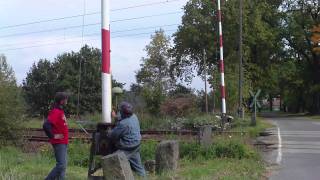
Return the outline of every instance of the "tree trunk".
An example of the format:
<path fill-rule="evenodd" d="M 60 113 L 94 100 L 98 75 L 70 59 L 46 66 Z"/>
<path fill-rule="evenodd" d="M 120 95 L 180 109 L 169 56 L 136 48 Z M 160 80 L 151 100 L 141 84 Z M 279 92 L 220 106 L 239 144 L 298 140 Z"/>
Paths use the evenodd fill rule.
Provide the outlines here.
<path fill-rule="evenodd" d="M 273 111 L 273 99 L 271 95 L 269 95 L 269 105 L 270 111 Z"/>

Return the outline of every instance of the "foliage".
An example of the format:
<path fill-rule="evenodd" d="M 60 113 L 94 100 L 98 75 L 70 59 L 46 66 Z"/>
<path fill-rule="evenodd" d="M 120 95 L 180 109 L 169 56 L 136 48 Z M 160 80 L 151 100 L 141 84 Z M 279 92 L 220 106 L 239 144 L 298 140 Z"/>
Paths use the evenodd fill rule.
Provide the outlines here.
<path fill-rule="evenodd" d="M 263 118 L 259 117 L 257 117 L 256 122 L 256 126 L 251 126 L 251 120 L 250 118 L 238 119 L 239 118 L 234 119 L 233 129 L 234 131 L 238 131 L 247 132 L 249 137 L 254 138 L 258 137 L 260 133 L 261 132 L 265 131 L 267 128 L 271 128 L 275 125 L 273 125 L 269 122 L 265 121 Z"/>
<path fill-rule="evenodd" d="M 158 143 L 157 141 L 149 140 L 147 141 L 146 141 L 141 144 L 141 148 L 140 150 L 141 154 L 141 158 L 142 162 L 144 162 L 148 160 L 153 160 L 155 159 L 155 155 L 156 149 Z"/>
<path fill-rule="evenodd" d="M 57 74 L 53 66 L 49 60 L 43 59 L 36 64 L 34 63 L 27 75 L 26 79 L 23 82 L 23 87 L 24 97 L 28 106 L 28 111 L 34 115 L 46 115 L 49 109 L 56 90 Z"/>
<path fill-rule="evenodd" d="M 179 97 L 174 97 L 166 99 L 161 105 L 160 109 L 161 113 L 161 114 L 173 117 L 175 118 L 180 117 L 184 117 L 191 114 L 195 113 L 197 110 L 195 109 L 196 105 L 196 100 L 194 96 L 177 96 Z"/>
<path fill-rule="evenodd" d="M 252 159 L 236 159 L 224 158 L 220 159 L 216 158 L 202 161 L 196 161 L 184 160 L 180 163 L 181 169 L 178 174 L 173 177 L 182 177 L 182 179 L 199 179 L 203 180 L 222 179 L 227 179 L 231 180 L 236 179 L 244 179 L 257 180 L 265 178 L 263 175 L 265 171 L 265 167 L 264 163 L 260 160 Z M 195 166 L 196 163 L 196 168 Z"/>
<path fill-rule="evenodd" d="M 0 146 L 4 143 L 12 142 L 16 142 L 19 134 L 19 130 L 18 130 L 21 126 L 21 122 L 23 121 L 24 103 L 21 94 L 21 90 L 17 87 L 16 82 L 12 68 L 7 64 L 5 56 L 1 55 L 0 56 L 0 113 Z"/>
<path fill-rule="evenodd" d="M 172 87 L 174 83 L 171 79 L 169 69 L 170 57 L 168 51 L 170 47 L 170 41 L 169 37 L 166 37 L 163 30 L 159 29 L 161 30 L 156 31 L 154 35 L 151 36 L 151 42 L 146 46 L 145 50 L 147 54 L 147 57 L 142 59 L 141 69 L 136 73 L 136 77 L 138 84 L 142 86 L 142 94 L 145 100 L 147 106 L 146 106 L 150 113 L 154 114 L 158 114 L 159 112 L 160 105 L 163 101 L 168 92 Z"/>
<path fill-rule="evenodd" d="M 100 50 L 96 48 L 91 48 L 87 46 L 82 47 L 79 52 L 74 52 L 64 53 L 56 57 L 55 61 L 51 62 L 48 60 L 40 60 L 37 64 L 33 64 L 26 78 L 23 82 L 24 95 L 31 115 L 39 115 L 46 116 L 50 107 L 55 93 L 59 91 L 67 91 L 70 95 L 67 107 L 67 112 L 71 114 L 77 114 L 78 98 L 78 93 L 79 91 L 79 108 L 80 114 L 93 113 L 96 111 L 101 111 L 101 64 L 100 60 L 101 54 Z M 113 85 L 123 88 L 124 84 L 112 79 Z M 80 80 L 80 90 L 79 87 L 79 78 Z M 81 74 L 79 74 L 80 70 L 81 66 Z"/>
<path fill-rule="evenodd" d="M 179 155 L 181 159 L 196 160 L 206 160 L 218 158 L 229 158 L 242 159 L 246 158 L 251 159 L 259 159 L 259 154 L 250 146 L 245 144 L 243 140 L 236 138 L 217 138 L 215 143 L 210 146 L 206 148 L 202 146 L 195 142 L 179 142 Z M 146 141 L 142 143 L 141 150 L 141 154 L 143 161 L 150 160 L 155 158 L 154 153 L 155 155 L 156 148 L 158 143 L 155 141 Z"/>
<path fill-rule="evenodd" d="M 101 61 L 100 63 L 101 52 L 96 48 L 91 48 L 87 46 L 82 47 L 79 52 L 63 53 L 62 55 L 58 55 L 53 65 L 55 66 L 57 73 L 58 78 L 57 81 L 57 91 L 68 91 L 73 95 L 69 98 L 68 111 L 73 114 L 76 113 L 78 94 L 78 90 L 80 90 L 79 98 L 80 98 L 79 107 L 80 112 L 93 112 L 97 110 L 101 110 L 101 105 L 100 101 L 101 97 Z M 80 89 L 79 89 L 79 79 L 80 77 Z M 81 75 L 79 73 L 81 67 Z"/>
<path fill-rule="evenodd" d="M 149 114 L 150 113 L 142 113 L 144 112 L 137 114 L 139 118 L 140 122 L 140 126 L 142 130 L 146 130 L 155 129 L 159 130 L 162 129 L 170 129 L 171 125 L 171 123 L 169 123 L 173 120 L 169 117 L 154 116 Z"/>
<path fill-rule="evenodd" d="M 68 165 L 86 168 L 87 166 L 88 168 L 89 159 L 90 145 L 91 144 L 84 143 L 80 141 L 75 141 L 68 144 Z M 42 156 L 47 157 L 48 157 L 53 160 L 54 160 L 54 155 L 52 147 L 48 145 L 42 147 L 40 152 Z"/>
<path fill-rule="evenodd" d="M 229 158 L 235 158 L 240 159 L 244 157 L 246 152 L 245 149 L 244 145 L 239 143 L 240 142 L 233 141 L 229 141 L 231 142 L 224 143 L 220 143 L 216 144 L 215 152 L 217 157 L 224 158 L 228 157 Z"/>
<path fill-rule="evenodd" d="M 12 68 L 7 62 L 6 57 L 4 55 L 0 54 L 0 82 L 2 83 L 6 82 L 4 83 L 15 84 L 16 82 L 16 81 L 13 69 Z"/>
<path fill-rule="evenodd" d="M 173 62 L 171 65 L 173 76 L 181 78 L 189 82 L 192 78 L 193 70 L 196 70 L 198 75 L 203 75 L 206 69 L 213 73 L 209 74 L 210 84 L 216 90 L 220 83 L 219 79 L 220 75 L 217 70 L 218 60 L 218 33 L 217 20 L 216 3 L 206 0 L 193 0 L 188 2 L 184 8 L 185 13 L 182 18 L 182 24 L 174 35 L 174 46 L 172 50 Z M 244 54 L 244 82 L 243 87 L 244 93 L 244 98 L 248 97 L 248 91 L 250 87 L 255 89 L 262 88 L 265 94 L 275 91 L 273 87 L 277 87 L 277 82 L 272 81 L 267 82 L 265 81 L 276 75 L 269 70 L 274 69 L 270 66 L 270 59 L 276 62 L 276 55 L 280 53 L 281 48 L 281 44 L 276 42 L 280 39 L 277 21 L 280 17 L 277 13 L 277 4 L 273 2 L 249 1 L 245 1 L 244 26 Z M 238 1 L 227 1 L 222 4 L 224 38 L 225 71 L 225 75 L 227 104 L 229 113 L 235 112 L 237 107 L 238 93 L 238 44 L 236 40 L 238 39 L 238 18 L 239 14 Z M 204 64 L 203 50 L 210 61 Z M 220 97 L 220 91 L 216 91 L 216 97 Z"/>
<path fill-rule="evenodd" d="M 216 54 L 217 52 L 215 48 L 216 45 L 214 40 L 216 35 L 217 25 L 215 16 L 215 12 L 212 10 L 215 6 L 211 1 L 207 0 L 192 0 L 188 1 L 184 8 L 184 14 L 182 18 L 182 24 L 178 27 L 178 31 L 173 35 L 174 39 L 173 40 L 175 45 L 171 51 L 173 56 L 173 61 L 171 65 L 171 75 L 175 76 L 190 82 L 193 77 L 193 70 L 197 70 L 198 75 L 202 74 L 207 67 L 204 67 L 204 62 L 203 51 L 205 51 L 207 58 L 211 60 L 207 63 L 208 67 L 213 67 L 217 63 Z"/>
<path fill-rule="evenodd" d="M 180 83 L 178 84 L 177 84 L 172 88 L 174 89 L 170 90 L 168 94 L 170 95 L 168 96 L 174 97 L 184 95 L 188 95 L 193 94 L 193 91 L 195 91 L 191 88 L 185 86 Z"/>
<path fill-rule="evenodd" d="M 312 113 L 320 113 L 320 94 L 318 86 L 320 82 L 320 54 L 313 50 L 314 46 L 312 42 L 312 28 L 318 26 L 320 22 L 319 15 L 319 1 L 315 0 L 308 1 L 298 0 L 287 0 L 283 2 L 282 8 L 283 18 L 283 34 L 284 42 L 287 47 L 287 58 L 294 62 L 297 70 L 295 83 L 286 86 L 283 94 L 288 96 L 285 103 L 289 104 L 299 103 L 292 107 L 293 111 L 304 111 L 305 109 Z M 294 90 L 298 93 L 291 93 L 290 90 Z"/>
<path fill-rule="evenodd" d="M 211 147 L 205 148 L 201 146 L 197 143 L 180 143 L 179 146 L 179 152 L 180 158 L 183 158 L 191 160 L 198 159 L 203 159 L 201 160 L 207 159 L 211 159 L 216 158 L 215 149 L 214 145 L 209 146 Z"/>
<path fill-rule="evenodd" d="M 188 179 L 213 179 L 217 177 L 227 179 L 260 179 L 264 171 L 264 164 L 259 159 L 253 158 L 236 159 L 232 158 L 210 158 L 206 159 L 202 158 L 195 159 L 187 158 L 179 160 L 179 168 L 176 174 L 166 174 L 159 176 L 149 174 L 147 179 L 167 179 L 171 178 Z M 9 147 L 0 148 L 0 179 L 30 180 L 43 179 L 55 165 L 55 161 L 52 157 L 39 154 L 29 154 L 23 153 L 15 148 Z M 87 167 L 74 166 L 73 164 L 69 164 L 66 173 L 67 179 L 76 180 L 87 179 Z M 157 143 L 153 142 L 148 145 L 147 151 L 151 145 L 154 150 Z M 147 155 L 143 152 L 142 158 Z M 150 153 L 150 159 L 152 159 L 152 153 Z M 191 149 L 194 146 L 190 146 Z"/>

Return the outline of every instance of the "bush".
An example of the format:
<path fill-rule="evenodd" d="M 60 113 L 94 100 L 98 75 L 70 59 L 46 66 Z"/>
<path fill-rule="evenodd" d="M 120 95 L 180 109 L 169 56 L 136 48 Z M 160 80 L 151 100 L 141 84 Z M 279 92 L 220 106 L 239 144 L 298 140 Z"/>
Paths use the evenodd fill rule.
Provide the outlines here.
<path fill-rule="evenodd" d="M 147 160 L 151 160 L 155 159 L 155 153 L 158 142 L 157 141 L 153 141 L 149 140 L 151 141 L 146 141 L 141 143 L 141 148 L 140 150 L 141 154 L 141 158 L 142 162 L 146 161 Z"/>
<path fill-rule="evenodd" d="M 180 151 L 180 158 L 184 158 L 192 160 L 197 159 L 212 159 L 216 157 L 215 152 L 214 145 L 209 146 L 211 147 L 205 148 L 201 146 L 197 143 L 189 143 L 181 142 L 180 145 L 179 149 Z"/>
<path fill-rule="evenodd" d="M 205 125 L 210 125 L 215 128 L 217 128 L 220 124 L 220 120 L 219 120 L 214 116 L 210 114 L 211 115 L 199 115 L 191 117 L 186 118 L 186 121 L 184 123 L 184 127 L 191 129 L 194 128 L 198 128 Z"/>
<path fill-rule="evenodd" d="M 85 167 L 85 168 L 88 167 L 90 151 L 90 144 L 84 143 L 80 141 L 75 141 L 68 144 L 68 165 L 74 166 Z M 40 150 L 41 156 L 46 157 L 48 157 L 54 161 L 55 158 L 54 155 L 52 146 L 48 144 L 49 145 L 43 146 L 42 146 Z"/>
<path fill-rule="evenodd" d="M 12 69 L 6 62 L 5 57 L 0 55 L 0 125 L 1 123 L 0 130 L 0 145 L 7 143 L 11 140 L 10 142 L 17 143 L 18 134 L 19 130 L 18 130 L 21 125 L 23 119 L 24 105 L 21 95 L 20 90 L 17 86 Z"/>
<path fill-rule="evenodd" d="M 170 127 L 170 119 L 169 119 L 165 117 L 153 116 L 148 113 L 138 113 L 140 114 L 135 114 L 137 115 L 140 122 L 140 127 L 142 130 L 151 129 L 158 129 L 156 130 L 163 129 L 169 129 Z"/>
<path fill-rule="evenodd" d="M 224 142 L 220 142 L 215 145 L 215 154 L 220 158 L 234 158 L 241 159 L 245 157 L 248 157 L 246 153 L 246 149 L 244 144 L 242 144 L 239 142 L 233 140 L 233 141 Z"/>
<path fill-rule="evenodd" d="M 238 141 L 232 140 L 222 140 L 224 141 L 220 141 L 215 144 L 213 144 L 207 148 L 202 147 L 202 146 L 197 143 L 180 143 L 180 158 L 184 158 L 192 160 L 197 159 L 205 159 L 222 158 L 234 158 L 238 159 L 247 158 L 258 158 L 258 154 L 252 149 L 246 145 Z"/>
<path fill-rule="evenodd" d="M 71 165 L 83 167 L 88 167 L 90 151 L 90 144 L 84 143 L 80 141 L 74 141 L 68 145 L 68 154 L 69 158 L 68 159 L 68 163 Z"/>
<path fill-rule="evenodd" d="M 196 112 L 196 99 L 192 96 L 184 96 L 180 97 L 175 97 L 167 99 L 166 101 L 161 104 L 160 108 L 161 114 L 170 116 L 175 117 L 184 117 L 188 115 Z"/>

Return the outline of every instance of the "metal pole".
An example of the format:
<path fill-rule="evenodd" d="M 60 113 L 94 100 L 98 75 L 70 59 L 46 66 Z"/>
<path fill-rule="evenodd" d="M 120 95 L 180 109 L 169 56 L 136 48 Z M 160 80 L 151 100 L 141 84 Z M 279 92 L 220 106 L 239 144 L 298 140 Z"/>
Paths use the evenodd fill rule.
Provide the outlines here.
<path fill-rule="evenodd" d="M 80 55 L 81 55 L 79 61 L 79 69 L 78 86 L 77 103 L 76 114 L 77 112 L 77 119 L 80 119 L 79 112 L 80 114 L 80 104 L 81 106 L 80 102 L 81 88 L 81 80 L 82 66 L 83 54 L 82 56 L 81 51 L 80 49 Z M 81 49 L 85 46 L 83 46 L 84 34 L 84 26 L 86 10 L 86 0 L 84 0 L 83 3 L 83 8 L 82 25 L 82 34 L 81 45 Z"/>
<path fill-rule="evenodd" d="M 221 82 L 221 95 L 222 107 L 221 111 L 222 113 L 222 117 L 225 117 L 226 113 L 226 108 L 225 91 L 224 73 L 224 65 L 223 48 L 223 44 L 222 27 L 222 18 L 220 0 L 218 0 L 218 13 L 219 25 L 219 29 L 220 47 L 220 64 Z M 223 121 L 223 118 L 222 119 Z"/>
<path fill-rule="evenodd" d="M 112 101 L 111 80 L 111 76 L 110 55 L 110 9 L 109 0 L 101 0 L 102 24 L 102 69 L 101 67 L 102 75 L 102 121 L 105 123 L 111 123 L 111 117 Z"/>
<path fill-rule="evenodd" d="M 240 1 L 240 5 L 239 12 L 240 10 L 239 21 L 239 59 L 240 57 L 239 62 L 239 108 L 238 106 L 239 113 L 238 111 L 239 115 L 240 118 L 244 118 L 244 114 L 242 105 L 243 93 L 242 88 L 243 84 L 243 55 L 242 51 L 243 35 L 243 0 L 238 0 Z"/>
<path fill-rule="evenodd" d="M 206 113 L 207 115 L 209 111 L 208 108 L 208 100 L 207 85 L 207 71 L 206 58 L 205 49 L 203 50 L 204 66 L 204 73 L 205 89 L 205 103 Z"/>

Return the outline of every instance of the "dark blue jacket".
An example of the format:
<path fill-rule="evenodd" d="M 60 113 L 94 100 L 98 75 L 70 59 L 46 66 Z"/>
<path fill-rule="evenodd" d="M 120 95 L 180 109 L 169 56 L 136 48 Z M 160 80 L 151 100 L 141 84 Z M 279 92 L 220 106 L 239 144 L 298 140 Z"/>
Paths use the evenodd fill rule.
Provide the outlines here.
<path fill-rule="evenodd" d="M 117 123 L 115 127 L 111 132 L 109 136 L 110 138 L 115 144 L 118 149 L 127 150 L 133 149 L 139 146 L 141 141 L 140 127 L 138 118 L 134 113 L 132 116 L 122 119 Z"/>

